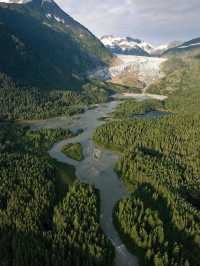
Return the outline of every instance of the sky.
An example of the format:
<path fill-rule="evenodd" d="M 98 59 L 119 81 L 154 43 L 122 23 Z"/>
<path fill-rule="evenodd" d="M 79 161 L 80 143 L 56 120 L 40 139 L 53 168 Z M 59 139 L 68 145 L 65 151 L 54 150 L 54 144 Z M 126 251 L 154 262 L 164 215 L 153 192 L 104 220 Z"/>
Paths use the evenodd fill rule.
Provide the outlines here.
<path fill-rule="evenodd" d="M 55 0 L 66 12 L 85 26 L 98 37 L 105 35 L 111 35 L 124 37 L 128 36 L 145 40 L 154 44 L 160 44 L 177 40 L 186 41 L 193 38 L 200 37 L 200 0 Z"/>

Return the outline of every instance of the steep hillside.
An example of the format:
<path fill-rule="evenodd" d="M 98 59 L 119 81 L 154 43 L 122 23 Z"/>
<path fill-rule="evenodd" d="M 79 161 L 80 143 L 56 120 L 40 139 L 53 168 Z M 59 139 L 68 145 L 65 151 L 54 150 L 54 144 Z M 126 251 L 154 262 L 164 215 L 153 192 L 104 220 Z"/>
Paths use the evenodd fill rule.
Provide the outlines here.
<path fill-rule="evenodd" d="M 187 95 L 194 94 L 195 95 L 196 90 L 199 91 L 200 77 L 199 79 L 200 67 L 200 63 L 199 59 L 191 58 L 186 58 L 172 57 L 167 61 L 163 64 L 162 69 L 165 74 L 165 77 L 150 85 L 147 92 L 152 93 L 166 95 L 172 95 L 174 98 L 176 94 L 178 99 L 183 92 L 184 93 L 189 94 Z"/>
<path fill-rule="evenodd" d="M 196 38 L 179 45 L 179 46 L 169 49 L 165 52 L 164 51 L 163 56 L 167 56 L 167 57 L 176 55 L 177 56 L 195 56 L 200 54 L 200 38 Z"/>
<path fill-rule="evenodd" d="M 58 88 L 70 86 L 79 83 L 82 76 L 89 70 L 108 63 L 111 60 L 112 56 L 106 49 L 100 41 L 85 28 L 61 10 L 56 3 L 52 1 L 36 0 L 32 0 L 25 4 L 4 3 L 0 3 L 0 72 L 4 72 L 19 82 L 35 86 L 50 87 L 54 87 Z"/>

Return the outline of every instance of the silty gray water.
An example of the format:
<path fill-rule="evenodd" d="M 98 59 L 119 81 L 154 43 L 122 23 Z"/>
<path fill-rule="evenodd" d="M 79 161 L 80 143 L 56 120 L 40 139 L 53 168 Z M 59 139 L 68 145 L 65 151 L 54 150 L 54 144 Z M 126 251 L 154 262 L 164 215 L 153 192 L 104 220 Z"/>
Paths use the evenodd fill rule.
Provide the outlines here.
<path fill-rule="evenodd" d="M 76 167 L 76 173 L 82 182 L 93 184 L 100 191 L 101 203 L 101 213 L 100 218 L 102 229 L 112 242 L 114 244 L 116 251 L 115 266 L 134 266 L 138 265 L 136 257 L 129 253 L 120 238 L 112 222 L 112 213 L 116 202 L 127 195 L 127 191 L 120 181 L 113 169 L 116 162 L 119 159 L 117 155 L 110 151 L 96 147 L 92 141 L 92 136 L 95 129 L 103 123 L 103 122 L 98 119 L 107 116 L 115 108 L 118 102 L 110 102 L 110 103 L 102 105 L 93 110 L 89 110 L 69 123 L 72 130 L 83 128 L 84 132 L 76 137 L 56 143 L 49 152 L 50 156 L 61 162 L 68 163 Z M 65 156 L 61 151 L 64 146 L 69 143 L 77 143 L 79 142 L 83 145 L 84 159 L 82 162 L 75 161 Z"/>
<path fill-rule="evenodd" d="M 92 141 L 92 137 L 94 130 L 104 122 L 99 119 L 106 116 L 111 112 L 112 112 L 119 102 L 117 101 L 113 101 L 105 104 L 98 105 L 96 109 L 88 110 L 83 114 L 68 119 L 60 118 L 46 120 L 37 122 L 30 127 L 34 130 L 45 127 L 48 128 L 58 128 L 56 127 L 69 128 L 75 131 L 81 128 L 85 130 L 83 133 L 73 138 L 56 143 L 49 152 L 50 156 L 58 161 L 70 164 L 76 166 L 76 173 L 82 182 L 93 184 L 100 191 L 101 203 L 101 209 L 100 220 L 102 228 L 104 232 L 112 242 L 115 247 L 116 251 L 115 266 L 135 266 L 139 264 L 136 257 L 129 253 L 125 246 L 122 242 L 112 222 L 112 215 L 113 209 L 118 200 L 122 199 L 124 197 L 128 196 L 128 193 L 113 169 L 116 162 L 119 158 L 119 156 L 111 151 L 97 147 L 96 147 Z M 82 143 L 84 155 L 84 160 L 80 162 L 75 161 L 65 156 L 61 151 L 64 146 L 69 143 L 76 143 L 78 142 Z"/>
<path fill-rule="evenodd" d="M 101 212 L 100 219 L 103 230 L 115 246 L 116 252 L 115 266 L 138 266 L 138 261 L 136 257 L 129 253 L 119 236 L 112 222 L 112 215 L 113 209 L 118 200 L 128 196 L 128 192 L 127 191 L 113 170 L 115 164 L 119 157 L 116 153 L 102 148 L 96 147 L 92 141 L 92 136 L 96 128 L 105 123 L 100 119 L 109 115 L 121 101 L 113 101 L 108 103 L 99 105 L 94 109 L 88 110 L 83 114 L 74 116 L 70 118 L 54 118 L 42 121 L 31 123 L 31 130 L 37 130 L 41 128 L 69 128 L 75 132 L 79 129 L 84 129 L 83 133 L 73 138 L 56 143 L 49 152 L 50 156 L 58 161 L 70 164 L 76 166 L 76 173 L 79 178 L 83 182 L 95 185 L 95 187 L 99 189 L 101 198 Z M 83 144 L 84 160 L 80 162 L 71 159 L 64 155 L 61 151 L 66 144 L 73 143 L 79 143 Z M 136 116 L 133 117 L 140 119 L 145 118 L 157 118 L 167 114 L 158 112 L 153 112 L 142 115 L 138 117 Z M 139 101 L 147 99 L 149 97 L 142 95 L 137 95 L 135 98 Z"/>
<path fill-rule="evenodd" d="M 112 242 L 115 247 L 116 251 L 115 266 L 138 266 L 137 258 L 128 252 L 125 246 L 122 242 L 112 222 L 112 215 L 113 209 L 118 200 L 128 195 L 128 193 L 113 169 L 116 162 L 119 158 L 119 156 L 111 151 L 97 147 L 96 147 L 92 141 L 92 136 L 95 129 L 99 126 L 104 123 L 100 118 L 105 117 L 116 108 L 119 101 L 113 101 L 106 104 L 98 105 L 96 109 L 88 110 L 83 114 L 68 119 L 64 118 L 55 118 L 36 122 L 31 125 L 31 130 L 37 130 L 41 128 L 56 128 L 60 127 L 65 128 L 69 128 L 74 131 L 75 131 L 81 128 L 85 131 L 83 133 L 73 138 L 61 141 L 55 144 L 49 152 L 50 156 L 58 161 L 70 164 L 76 166 L 76 173 L 82 182 L 92 184 L 100 191 L 101 203 L 101 208 L 100 221 L 103 230 Z M 69 143 L 77 143 L 78 141 L 83 145 L 84 159 L 83 161 L 79 162 L 73 160 L 64 155 L 61 151 L 64 146 Z"/>

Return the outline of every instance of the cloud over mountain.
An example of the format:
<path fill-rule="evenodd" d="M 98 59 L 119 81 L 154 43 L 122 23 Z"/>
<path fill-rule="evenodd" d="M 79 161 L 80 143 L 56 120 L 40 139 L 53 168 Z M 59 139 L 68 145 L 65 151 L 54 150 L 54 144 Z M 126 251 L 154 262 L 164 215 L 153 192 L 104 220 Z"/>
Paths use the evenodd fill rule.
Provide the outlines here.
<path fill-rule="evenodd" d="M 147 39 L 154 42 L 164 42 L 176 39 L 189 39 L 199 35 L 200 11 L 200 4 L 199 0 L 170 0 L 166 1 L 160 0 L 104 0 L 100 1 L 96 0 L 86 0 L 82 1 L 78 0 L 57 0 L 58 3 L 68 12 L 75 17 L 99 36 L 106 34 L 111 34 L 128 36 L 139 37 L 143 39 Z"/>

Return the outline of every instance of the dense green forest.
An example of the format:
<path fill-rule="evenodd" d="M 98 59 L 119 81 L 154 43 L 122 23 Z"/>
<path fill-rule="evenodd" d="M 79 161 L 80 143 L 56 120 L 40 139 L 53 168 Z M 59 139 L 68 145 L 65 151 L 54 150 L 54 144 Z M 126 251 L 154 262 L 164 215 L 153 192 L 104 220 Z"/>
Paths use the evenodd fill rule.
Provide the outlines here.
<path fill-rule="evenodd" d="M 7 75 L 0 73 L 0 120 L 21 120 L 44 119 L 51 117 L 59 116 L 63 115 L 66 116 L 70 116 L 79 113 L 84 112 L 86 106 L 93 104 L 100 103 L 108 101 L 110 97 L 114 92 L 115 90 L 119 90 L 122 88 L 119 86 L 112 85 L 104 82 L 92 80 L 87 81 L 78 91 L 64 90 L 43 90 L 38 88 L 24 87 L 20 87 L 13 82 Z"/>
<path fill-rule="evenodd" d="M 171 69 L 173 60 L 168 62 L 166 66 L 168 73 L 166 77 L 150 88 L 152 92 L 164 93 L 170 89 L 169 97 L 165 102 L 154 105 L 154 107 L 172 111 L 173 114 L 157 119 L 133 119 L 132 114 L 139 111 L 145 112 L 147 103 L 136 103 L 128 101 L 119 106 L 114 114 L 115 120 L 107 123 L 97 129 L 93 137 L 96 143 L 121 152 L 122 156 L 115 166 L 116 171 L 131 193 L 130 198 L 124 199 L 117 204 L 113 215 L 115 224 L 125 242 L 131 251 L 139 256 L 142 265 L 162 266 L 166 265 L 189 266 L 200 265 L 200 165 L 200 111 L 199 107 L 200 99 L 200 80 L 199 75 L 200 63 L 197 59 L 187 60 L 183 62 L 177 62 L 175 69 Z M 177 75 L 182 76 L 178 80 Z"/>
<path fill-rule="evenodd" d="M 70 137 L 73 133 L 68 130 L 58 129 L 43 129 L 37 132 L 32 132 L 25 128 L 14 123 L 1 123 L 0 132 L 0 232 L 0 264 L 6 266 L 10 266 L 14 265 L 19 266 L 70 265 L 74 266 L 85 265 L 111 265 L 114 255 L 114 250 L 110 241 L 106 238 L 101 229 L 99 223 L 99 197 L 97 192 L 92 186 L 81 184 L 77 182 L 69 186 L 75 178 L 75 172 L 72 166 L 59 164 L 48 157 L 47 150 L 52 144 L 61 139 Z"/>
<path fill-rule="evenodd" d="M 71 115 L 77 112 L 83 111 L 83 106 L 81 106 L 81 96 L 75 92 L 65 91 L 58 91 L 54 90 L 50 91 L 43 91 L 39 89 L 35 88 L 19 87 L 9 78 L 5 74 L 0 74 L 0 120 L 12 120 L 21 119 L 25 120 L 30 119 L 39 119 L 46 118 L 54 116 L 63 115 Z"/>
<path fill-rule="evenodd" d="M 132 99 L 133 100 L 128 100 L 124 101 L 118 105 L 114 112 L 112 117 L 122 119 L 127 118 L 131 118 L 135 116 L 136 115 L 140 115 L 145 114 L 149 112 L 156 111 L 161 111 L 165 110 L 164 108 L 164 104 L 163 102 L 152 99 L 148 99 L 143 101 L 139 101 Z"/>

